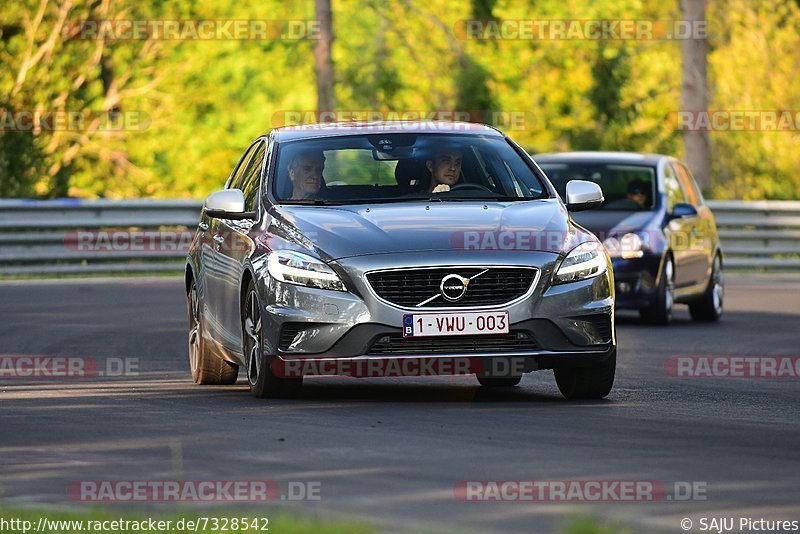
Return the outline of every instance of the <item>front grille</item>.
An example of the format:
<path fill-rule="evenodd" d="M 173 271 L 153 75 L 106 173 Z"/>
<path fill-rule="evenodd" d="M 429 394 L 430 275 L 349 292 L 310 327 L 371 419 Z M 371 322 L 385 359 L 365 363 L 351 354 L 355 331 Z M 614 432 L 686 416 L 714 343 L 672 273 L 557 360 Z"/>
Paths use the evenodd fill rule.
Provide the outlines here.
<path fill-rule="evenodd" d="M 430 337 L 418 337 L 405 338 L 399 333 L 390 334 L 379 337 L 369 350 L 367 355 L 421 355 L 470 353 L 471 354 L 492 354 L 533 350 L 538 348 L 537 344 L 529 333 L 522 331 L 512 331 L 507 334 L 478 335 Z"/>
<path fill-rule="evenodd" d="M 439 296 L 420 307 L 463 307 L 497 305 L 503 304 L 522 296 L 527 292 L 534 280 L 537 272 L 536 268 L 506 267 L 446 267 L 442 268 L 414 268 L 386 271 L 372 272 L 367 274 L 367 280 L 377 295 L 388 302 L 404 307 L 415 307 L 435 295 Z M 443 278 L 453 273 L 468 279 L 484 271 L 488 271 L 469 281 L 465 296 L 456 302 L 448 301 L 439 294 Z"/>

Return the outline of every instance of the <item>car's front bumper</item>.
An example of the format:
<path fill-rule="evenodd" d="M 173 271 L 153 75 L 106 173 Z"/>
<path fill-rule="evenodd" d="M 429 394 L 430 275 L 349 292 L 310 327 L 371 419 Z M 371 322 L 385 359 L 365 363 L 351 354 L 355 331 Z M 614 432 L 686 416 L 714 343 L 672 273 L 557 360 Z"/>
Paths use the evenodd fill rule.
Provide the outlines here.
<path fill-rule="evenodd" d="M 643 257 L 628 259 L 616 258 L 612 260 L 614 274 L 616 301 L 616 309 L 640 309 L 652 306 L 658 296 L 658 279 L 662 258 L 661 254 L 647 253 Z"/>
<path fill-rule="evenodd" d="M 588 280 L 553 286 L 550 281 L 558 259 L 556 254 L 533 252 L 493 253 L 487 256 L 460 252 L 427 252 L 412 255 L 386 254 L 346 258 L 335 263 L 350 291 L 340 292 L 309 288 L 277 282 L 265 274 L 258 279 L 265 302 L 264 317 L 266 321 L 265 351 L 283 362 L 313 359 L 337 362 L 363 360 L 401 360 L 409 358 L 522 358 L 528 361 L 527 370 L 549 368 L 563 364 L 578 364 L 604 361 L 615 349 L 613 276 L 610 271 Z M 508 311 L 510 331 L 521 340 L 490 340 L 491 336 L 424 338 L 430 349 L 416 341 L 413 347 L 404 344 L 401 327 L 404 314 L 432 310 L 403 308 L 378 299 L 367 283 L 364 274 L 374 270 L 402 267 L 427 267 L 433 265 L 484 265 L 536 267 L 540 270 L 533 288 L 526 297 L 505 306 L 492 306 L 484 309 Z M 465 311 L 455 307 L 436 311 Z"/>

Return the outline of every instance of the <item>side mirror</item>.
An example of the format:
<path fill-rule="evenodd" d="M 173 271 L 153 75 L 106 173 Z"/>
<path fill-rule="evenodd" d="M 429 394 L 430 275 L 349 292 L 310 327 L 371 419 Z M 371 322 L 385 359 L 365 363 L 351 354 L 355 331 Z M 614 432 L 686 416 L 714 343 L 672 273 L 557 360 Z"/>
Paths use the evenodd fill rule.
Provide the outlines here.
<path fill-rule="evenodd" d="M 600 206 L 604 200 L 602 190 L 600 186 L 594 182 L 581 180 L 572 180 L 567 183 L 566 190 L 566 206 L 569 211 L 579 211 L 596 208 Z"/>
<path fill-rule="evenodd" d="M 699 215 L 696 209 L 693 205 L 685 203 L 678 203 L 674 205 L 672 212 L 672 217 L 677 219 L 678 218 L 690 217 Z"/>
<path fill-rule="evenodd" d="M 203 209 L 208 216 L 215 218 L 237 220 L 252 219 L 256 219 L 256 212 L 245 212 L 245 200 L 242 191 L 238 189 L 226 189 L 212 193 L 206 198 Z"/>

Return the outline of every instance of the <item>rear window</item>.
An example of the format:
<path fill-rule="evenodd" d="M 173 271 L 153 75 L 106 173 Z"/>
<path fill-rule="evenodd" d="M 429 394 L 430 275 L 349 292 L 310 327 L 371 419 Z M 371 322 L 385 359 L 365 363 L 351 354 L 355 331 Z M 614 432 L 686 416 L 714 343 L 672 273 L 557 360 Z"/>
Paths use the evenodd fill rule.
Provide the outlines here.
<path fill-rule="evenodd" d="M 565 192 L 567 183 L 572 180 L 583 180 L 595 182 L 602 188 L 605 201 L 599 209 L 636 211 L 653 209 L 656 189 L 655 176 L 655 168 L 650 166 L 625 164 L 579 163 L 563 163 L 548 161 L 539 163 L 540 167 L 544 170 L 563 200 L 565 200 Z"/>

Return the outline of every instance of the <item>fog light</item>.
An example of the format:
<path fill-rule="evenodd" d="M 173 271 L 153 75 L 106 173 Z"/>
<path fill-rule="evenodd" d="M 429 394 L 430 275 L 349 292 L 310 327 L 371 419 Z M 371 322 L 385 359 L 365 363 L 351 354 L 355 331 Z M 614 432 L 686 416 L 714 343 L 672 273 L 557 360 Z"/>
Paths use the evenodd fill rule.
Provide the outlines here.
<path fill-rule="evenodd" d="M 630 292 L 631 288 L 631 284 L 627 282 L 621 282 L 617 284 L 617 290 L 621 293 L 626 293 Z"/>

